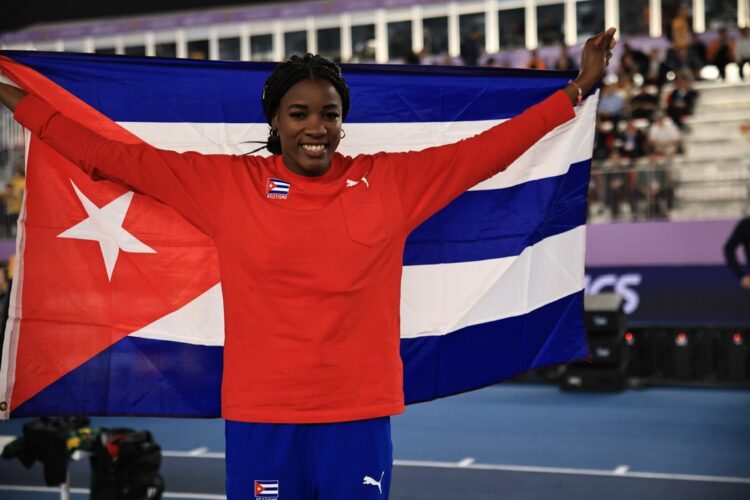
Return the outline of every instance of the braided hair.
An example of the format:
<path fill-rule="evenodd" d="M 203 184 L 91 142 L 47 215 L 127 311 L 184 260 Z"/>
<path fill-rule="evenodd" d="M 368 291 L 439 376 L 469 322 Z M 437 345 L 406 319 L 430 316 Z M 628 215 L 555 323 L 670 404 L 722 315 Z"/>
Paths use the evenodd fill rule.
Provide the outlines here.
<path fill-rule="evenodd" d="M 342 76 L 341 68 L 335 63 L 320 56 L 308 53 L 303 56 L 292 55 L 288 61 L 279 64 L 267 79 L 263 88 L 262 99 L 263 111 L 269 125 L 278 110 L 283 95 L 294 85 L 302 80 L 308 79 L 312 80 L 319 79 L 328 81 L 340 95 L 342 102 L 342 120 L 346 118 L 349 109 L 350 99 L 348 86 Z M 282 150 L 278 131 L 271 129 L 266 147 L 272 154 L 281 154 Z"/>

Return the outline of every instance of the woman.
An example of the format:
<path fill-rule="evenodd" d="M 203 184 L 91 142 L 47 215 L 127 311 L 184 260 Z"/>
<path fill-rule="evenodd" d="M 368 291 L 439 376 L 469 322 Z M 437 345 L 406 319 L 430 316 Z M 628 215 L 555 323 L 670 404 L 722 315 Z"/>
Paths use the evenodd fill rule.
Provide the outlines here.
<path fill-rule="evenodd" d="M 614 28 L 586 42 L 579 78 L 567 87 L 517 117 L 463 142 L 415 152 L 344 157 L 336 152 L 349 106 L 349 93 L 338 66 L 317 56 L 296 57 L 278 66 L 263 86 L 263 109 L 271 129 L 267 145 L 272 157 L 184 154 L 106 140 L 58 112 L 42 100 L 3 84 L 0 99 L 31 132 L 92 175 L 117 182 L 171 206 L 215 241 L 219 257 L 225 301 L 225 337 L 222 414 L 226 421 L 228 498 L 337 499 L 388 498 L 392 458 L 389 416 L 403 411 L 402 369 L 399 354 L 399 297 L 404 243 L 411 230 L 468 188 L 502 170 L 550 130 L 573 117 L 573 105 L 600 80 L 614 45 Z"/>

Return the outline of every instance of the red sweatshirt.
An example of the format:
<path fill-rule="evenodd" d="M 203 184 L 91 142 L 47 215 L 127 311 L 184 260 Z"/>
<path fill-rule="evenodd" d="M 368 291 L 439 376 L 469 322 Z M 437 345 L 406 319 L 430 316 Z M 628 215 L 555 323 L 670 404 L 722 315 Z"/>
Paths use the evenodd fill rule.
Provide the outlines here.
<path fill-rule="evenodd" d="M 225 339 L 222 402 L 223 417 L 236 421 L 282 423 L 313 423 L 358 420 L 402 413 L 404 405 L 399 323 L 402 261 L 406 237 L 416 226 L 472 186 L 502 170 L 549 131 L 575 116 L 569 98 L 562 90 L 522 114 L 472 138 L 453 144 L 414 152 L 347 157 L 335 154 L 329 171 L 318 177 L 303 177 L 288 170 L 278 154 L 269 158 L 168 152 L 146 144 L 128 145 L 103 138 L 34 97 L 25 97 L 15 110 L 16 119 L 33 133 L 90 174 L 112 180 L 169 205 L 215 241 L 219 257 L 225 312 Z M 269 193 L 269 179 L 282 180 L 290 185 L 287 195 Z"/>

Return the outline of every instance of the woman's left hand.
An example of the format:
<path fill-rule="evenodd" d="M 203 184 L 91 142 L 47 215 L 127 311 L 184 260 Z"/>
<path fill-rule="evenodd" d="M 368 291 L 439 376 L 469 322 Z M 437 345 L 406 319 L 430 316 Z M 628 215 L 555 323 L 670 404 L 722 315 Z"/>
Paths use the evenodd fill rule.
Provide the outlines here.
<path fill-rule="evenodd" d="M 587 40 L 583 48 L 581 56 L 581 70 L 575 82 L 582 89 L 584 93 L 588 93 L 605 74 L 610 59 L 612 55 L 612 51 L 616 45 L 616 41 L 614 37 L 616 30 L 614 27 L 609 29 Z"/>

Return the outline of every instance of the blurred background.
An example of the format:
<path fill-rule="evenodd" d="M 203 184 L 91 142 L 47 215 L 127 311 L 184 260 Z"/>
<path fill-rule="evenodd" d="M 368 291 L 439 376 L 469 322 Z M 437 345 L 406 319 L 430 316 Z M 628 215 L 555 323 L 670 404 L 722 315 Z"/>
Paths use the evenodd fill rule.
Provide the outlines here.
<path fill-rule="evenodd" d="M 395 472 L 391 498 L 750 498 L 750 284 L 748 262 L 750 235 L 734 231 L 750 209 L 750 0 L 491 0 L 450 2 L 438 0 L 332 0 L 291 2 L 175 1 L 129 1 L 126 6 L 89 2 L 47 2 L 13 6 L 0 20 L 0 48 L 240 61 L 280 61 L 293 54 L 312 52 L 346 63 L 473 65 L 515 68 L 576 69 L 583 40 L 611 25 L 618 28 L 619 44 L 601 89 L 589 198 L 586 290 L 591 296 L 586 317 L 594 363 L 544 370 L 481 391 L 408 408 L 407 414 L 394 418 Z M 161 472 L 166 484 L 165 498 L 223 498 L 223 429 L 220 421 L 95 418 L 85 426 L 149 429 L 161 448 Z M 24 185 L 22 131 L 7 112 L 0 115 L 0 262 L 0 294 L 6 294 Z M 16 460 L 0 460 L 0 498 L 88 497 L 92 482 L 86 459 L 73 464 L 64 487 L 47 486 L 39 465 L 27 471 Z M 0 422 L 7 443 L 22 432 L 23 421 Z"/>

